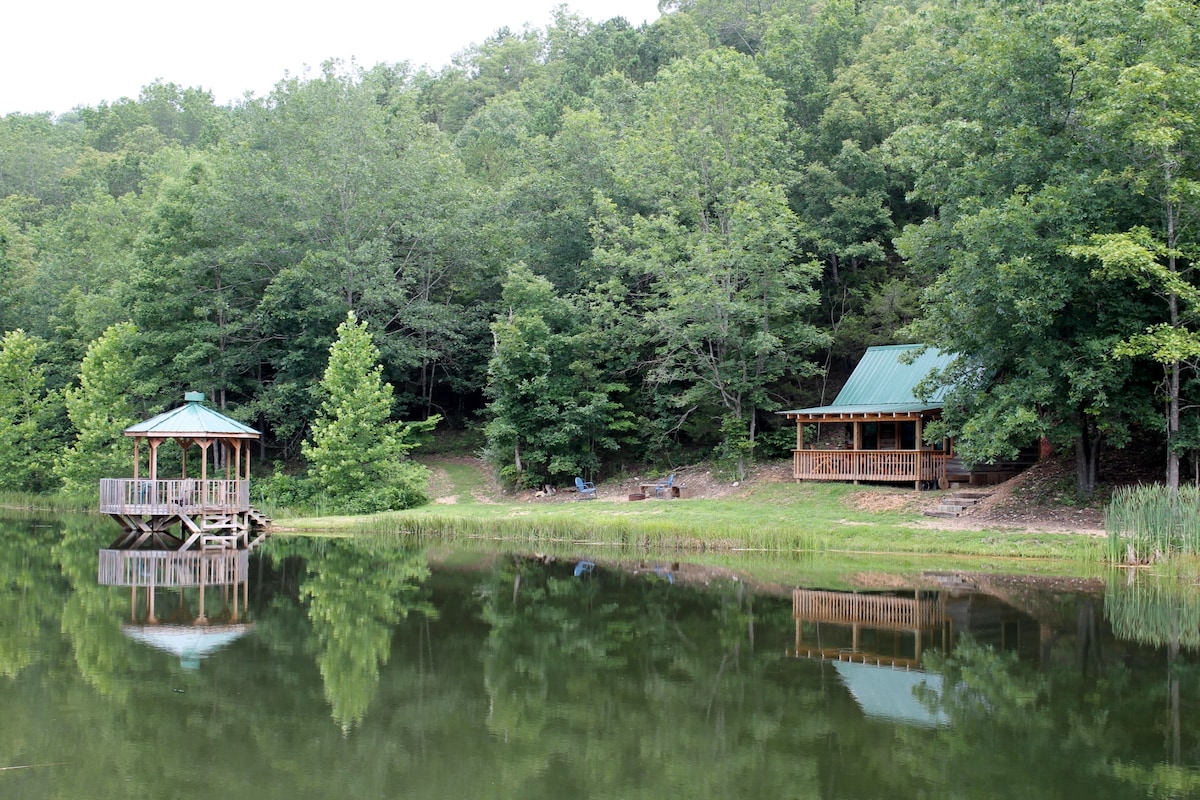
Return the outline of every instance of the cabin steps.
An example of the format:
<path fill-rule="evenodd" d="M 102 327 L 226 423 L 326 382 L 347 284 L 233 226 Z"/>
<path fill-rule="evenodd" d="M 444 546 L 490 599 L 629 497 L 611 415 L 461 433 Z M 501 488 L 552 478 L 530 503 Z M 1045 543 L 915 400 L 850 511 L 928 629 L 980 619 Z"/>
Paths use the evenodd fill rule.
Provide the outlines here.
<path fill-rule="evenodd" d="M 960 490 L 952 493 L 942 499 L 937 507 L 923 511 L 926 516 L 942 518 L 957 518 L 976 506 L 991 494 L 987 492 Z"/>

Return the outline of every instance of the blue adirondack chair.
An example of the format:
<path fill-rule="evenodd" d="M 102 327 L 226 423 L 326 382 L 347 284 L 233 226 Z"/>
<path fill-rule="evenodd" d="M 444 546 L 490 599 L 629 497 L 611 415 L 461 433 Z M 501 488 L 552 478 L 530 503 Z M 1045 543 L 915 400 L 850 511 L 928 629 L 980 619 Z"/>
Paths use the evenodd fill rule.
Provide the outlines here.
<path fill-rule="evenodd" d="M 579 494 L 579 499 L 596 499 L 596 488 L 593 482 L 585 482 L 582 478 L 577 476 L 575 480 L 576 487 Z"/>
<path fill-rule="evenodd" d="M 655 485 L 655 497 L 666 496 L 670 498 L 675 476 L 672 472 L 666 482 Z"/>

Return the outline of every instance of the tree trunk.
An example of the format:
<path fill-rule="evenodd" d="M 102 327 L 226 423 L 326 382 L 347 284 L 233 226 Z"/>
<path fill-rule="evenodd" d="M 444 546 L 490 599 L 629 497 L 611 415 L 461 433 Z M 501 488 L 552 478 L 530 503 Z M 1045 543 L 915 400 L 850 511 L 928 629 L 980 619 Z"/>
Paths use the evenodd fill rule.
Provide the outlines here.
<path fill-rule="evenodd" d="M 1101 440 L 1102 436 L 1093 423 L 1085 418 L 1081 426 L 1081 431 L 1075 442 L 1077 486 L 1078 493 L 1085 498 L 1091 498 L 1096 488 Z"/>

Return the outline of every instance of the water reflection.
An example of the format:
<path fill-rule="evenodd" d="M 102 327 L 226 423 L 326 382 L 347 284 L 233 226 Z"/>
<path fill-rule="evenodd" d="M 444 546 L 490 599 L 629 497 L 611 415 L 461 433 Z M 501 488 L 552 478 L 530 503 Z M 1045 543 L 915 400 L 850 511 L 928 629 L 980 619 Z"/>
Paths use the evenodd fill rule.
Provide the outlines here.
<path fill-rule="evenodd" d="M 430 620 L 437 617 L 436 609 L 429 603 L 422 584 L 431 575 L 425 549 L 395 537 L 340 540 L 297 539 L 275 542 L 269 547 L 270 558 L 303 558 L 304 576 L 298 587 L 298 599 L 305 603 L 325 692 L 333 717 L 345 733 L 361 722 L 377 692 L 381 668 L 389 662 L 393 634 L 397 624 L 415 611 Z"/>
<path fill-rule="evenodd" d="M 1142 581 L 1047 581 L 954 573 L 891 577 L 847 563 L 833 588 L 794 569 L 795 584 L 752 586 L 700 565 L 672 565 L 673 582 L 643 564 L 587 557 L 596 567 L 574 574 L 577 558 L 554 561 L 507 553 L 428 548 L 393 538 L 335 541 L 276 538 L 248 563 L 240 589 L 205 583 L 202 606 L 198 571 L 188 586 L 162 586 L 171 570 L 145 567 L 142 585 L 103 585 L 98 581 L 97 528 L 87 520 L 56 523 L 51 531 L 0 522 L 0 766 L 57 764 L 0 776 L 3 796 L 170 797 L 501 797 L 792 797 L 1118 798 L 1200 795 L 1200 678 L 1188 589 L 1142 588 Z M 204 629 L 252 623 L 254 627 L 204 655 L 197 670 L 131 636 L 131 627 Z M 185 752 L 162 746 L 186 741 Z"/>
<path fill-rule="evenodd" d="M 950 718 L 938 708 L 942 691 L 942 676 L 920 669 L 922 654 L 928 646 L 948 650 L 953 636 L 951 611 L 947 607 L 955 600 L 943 592 L 914 592 L 909 596 L 892 593 L 863 593 L 800 589 L 793 591 L 793 614 L 795 618 L 795 644 L 790 654 L 801 659 L 831 660 L 840 678 L 867 716 L 926 726 L 946 725 Z"/>
<path fill-rule="evenodd" d="M 202 658 L 230 644 L 253 629 L 255 624 L 248 620 L 249 552 L 245 550 L 192 551 L 106 550 L 98 553 L 98 585 L 129 587 L 129 623 L 122 626 L 122 632 L 131 639 L 177 656 L 184 669 L 197 669 Z M 165 601 L 167 606 L 166 614 L 159 614 Z"/>

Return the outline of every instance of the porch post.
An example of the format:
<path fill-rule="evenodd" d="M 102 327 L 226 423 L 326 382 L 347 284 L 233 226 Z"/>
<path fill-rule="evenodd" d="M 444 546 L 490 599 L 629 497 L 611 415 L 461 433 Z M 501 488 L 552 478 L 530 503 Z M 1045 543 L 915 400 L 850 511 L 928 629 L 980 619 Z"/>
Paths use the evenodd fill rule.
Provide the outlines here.
<path fill-rule="evenodd" d="M 915 482 L 914 489 L 919 491 L 921 487 L 921 482 L 924 477 L 923 444 L 923 417 L 918 415 L 915 422 L 916 430 L 916 436 L 914 445 L 916 450 L 916 466 L 917 478 Z"/>

